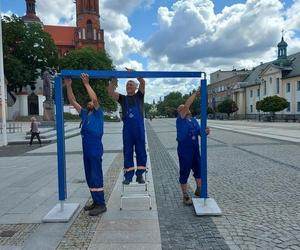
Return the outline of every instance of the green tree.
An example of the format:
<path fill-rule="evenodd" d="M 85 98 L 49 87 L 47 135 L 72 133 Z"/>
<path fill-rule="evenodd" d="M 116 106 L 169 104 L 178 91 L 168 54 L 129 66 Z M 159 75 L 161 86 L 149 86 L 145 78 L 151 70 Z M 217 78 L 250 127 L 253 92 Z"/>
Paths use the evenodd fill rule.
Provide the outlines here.
<path fill-rule="evenodd" d="M 232 99 L 228 98 L 226 99 L 222 102 L 219 104 L 217 108 L 218 112 L 222 113 L 226 113 L 228 116 L 229 118 L 230 116 L 230 114 L 237 111 L 238 109 L 237 105 L 236 104 Z"/>
<path fill-rule="evenodd" d="M 144 109 L 146 118 L 147 117 L 149 117 L 151 109 L 152 109 L 152 105 L 148 103 L 144 103 Z"/>
<path fill-rule="evenodd" d="M 215 113 L 212 107 L 208 106 L 207 109 L 207 114 L 214 114 Z"/>
<path fill-rule="evenodd" d="M 288 103 L 286 99 L 275 95 L 276 96 L 270 96 L 266 97 L 262 100 L 256 103 L 256 106 L 257 110 L 260 110 L 264 112 L 270 112 L 273 117 L 275 116 L 275 113 L 283 110 L 287 108 L 288 107 Z"/>
<path fill-rule="evenodd" d="M 67 55 L 60 59 L 60 69 L 70 69 L 74 70 L 78 69 L 87 70 L 114 70 L 113 62 L 109 56 L 106 52 L 100 52 L 95 50 L 91 48 L 83 48 L 83 49 L 71 51 Z M 108 94 L 107 90 L 108 80 L 106 79 L 91 79 L 90 82 L 93 88 L 101 103 L 101 106 L 107 111 L 115 111 L 117 106 L 115 102 Z M 89 100 L 89 98 L 80 79 L 74 79 L 72 84 L 73 90 L 77 100 L 81 105 L 85 106 Z M 67 100 L 67 98 L 64 99 Z"/>
<path fill-rule="evenodd" d="M 257 101 L 256 104 L 256 109 L 257 111 L 261 111 L 261 101 Z"/>
<path fill-rule="evenodd" d="M 157 107 L 157 111 L 158 115 L 162 115 L 170 117 L 176 117 L 177 113 L 177 109 L 180 104 L 184 104 L 189 97 L 190 97 L 192 93 L 196 91 L 197 90 L 193 90 L 191 93 L 181 96 L 183 95 L 179 92 L 172 92 L 165 96 L 163 101 L 158 102 Z M 196 97 L 193 103 L 190 108 L 190 110 L 193 116 L 199 115 L 200 113 L 200 97 Z"/>
<path fill-rule="evenodd" d="M 10 17 L 5 16 L 2 20 L 3 32 L 4 64 L 5 72 L 6 77 L 9 83 L 9 90 L 13 90 L 16 92 L 21 92 L 22 88 L 30 84 L 34 84 L 41 72 L 47 67 L 56 67 L 58 62 L 58 56 L 56 47 L 52 38 L 48 33 L 44 32 L 41 25 L 32 23 L 26 25 L 22 20 L 22 19 L 14 15 Z"/>
<path fill-rule="evenodd" d="M 166 115 L 168 117 L 176 117 L 177 112 L 177 108 L 179 105 L 184 103 L 184 100 L 182 94 L 179 92 L 172 92 L 170 93 L 164 97 L 164 101 L 161 103 L 159 103 L 157 108 L 158 108 L 159 113 L 161 112 L 162 115 Z"/>
<path fill-rule="evenodd" d="M 157 106 L 157 115 L 166 115 L 165 112 L 165 103 L 162 101 L 158 101 Z"/>

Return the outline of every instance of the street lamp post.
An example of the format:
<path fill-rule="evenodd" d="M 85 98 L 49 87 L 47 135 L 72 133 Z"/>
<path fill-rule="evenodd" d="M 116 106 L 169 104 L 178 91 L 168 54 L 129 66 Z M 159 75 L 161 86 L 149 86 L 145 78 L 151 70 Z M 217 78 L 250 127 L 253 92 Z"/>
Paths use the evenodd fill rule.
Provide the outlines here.
<path fill-rule="evenodd" d="M 2 20 L 1 9 L 1 5 L 0 6 L 0 75 L 1 93 L 1 100 L 2 118 L 2 126 L 3 146 L 6 146 L 7 144 L 7 140 L 6 121 L 6 109 L 5 90 L 4 68 L 3 53 L 2 32 Z M 0 0 L 0 5 L 1 3 L 1 1 Z"/>

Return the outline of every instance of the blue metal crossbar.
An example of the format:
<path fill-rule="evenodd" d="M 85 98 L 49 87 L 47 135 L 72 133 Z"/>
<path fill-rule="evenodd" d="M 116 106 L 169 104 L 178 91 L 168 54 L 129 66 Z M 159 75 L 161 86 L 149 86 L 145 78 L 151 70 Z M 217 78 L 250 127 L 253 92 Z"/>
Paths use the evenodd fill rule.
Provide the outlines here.
<path fill-rule="evenodd" d="M 65 147 L 64 130 L 63 107 L 62 82 L 62 78 L 66 77 L 73 78 L 79 78 L 82 72 L 88 74 L 90 78 L 100 78 L 104 79 L 115 78 L 137 78 L 139 77 L 148 78 L 206 78 L 206 74 L 203 72 L 184 72 L 140 71 L 99 71 L 91 70 L 93 71 L 83 70 L 62 70 L 55 78 L 55 93 L 56 115 L 57 146 L 58 172 L 58 178 L 59 200 L 63 201 L 67 198 L 66 175 Z M 202 79 L 201 82 L 201 150 L 201 180 L 202 178 L 201 198 L 208 198 L 207 185 L 207 136 L 205 132 L 207 124 L 207 79 Z"/>
<path fill-rule="evenodd" d="M 62 77 L 79 78 L 81 74 L 81 73 L 85 73 L 89 75 L 90 78 L 100 78 L 104 79 L 117 78 L 140 78 L 138 77 L 147 78 L 199 78 L 204 77 L 205 73 L 203 72 L 181 72 L 159 71 L 106 71 L 86 70 L 62 70 L 60 76 Z"/>

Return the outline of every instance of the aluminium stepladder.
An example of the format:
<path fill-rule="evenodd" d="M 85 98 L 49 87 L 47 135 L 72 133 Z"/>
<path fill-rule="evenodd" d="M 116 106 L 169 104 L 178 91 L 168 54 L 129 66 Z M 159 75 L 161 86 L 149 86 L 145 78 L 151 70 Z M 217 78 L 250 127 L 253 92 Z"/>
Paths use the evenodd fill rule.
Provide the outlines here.
<path fill-rule="evenodd" d="M 127 185 L 123 184 L 124 176 L 123 174 L 122 187 L 122 189 L 120 199 L 120 210 L 124 209 L 123 208 L 123 200 L 126 199 L 148 199 L 149 201 L 149 209 L 151 210 L 152 208 L 151 195 L 149 191 L 149 188 L 150 182 L 148 179 L 148 173 L 149 169 L 147 166 L 144 174 L 145 178 L 145 182 L 144 184 L 140 184 L 136 182 L 131 182 L 131 183 Z M 124 172 L 125 174 L 125 169 Z"/>

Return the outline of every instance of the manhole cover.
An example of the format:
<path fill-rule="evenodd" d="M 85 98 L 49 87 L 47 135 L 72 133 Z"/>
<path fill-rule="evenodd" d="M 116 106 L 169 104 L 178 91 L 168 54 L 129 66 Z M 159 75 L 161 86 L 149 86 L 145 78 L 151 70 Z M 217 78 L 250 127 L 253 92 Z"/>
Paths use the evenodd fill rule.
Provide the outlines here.
<path fill-rule="evenodd" d="M 16 233 L 18 232 L 16 231 L 10 230 L 7 230 L 0 232 L 0 237 L 11 237 Z"/>

